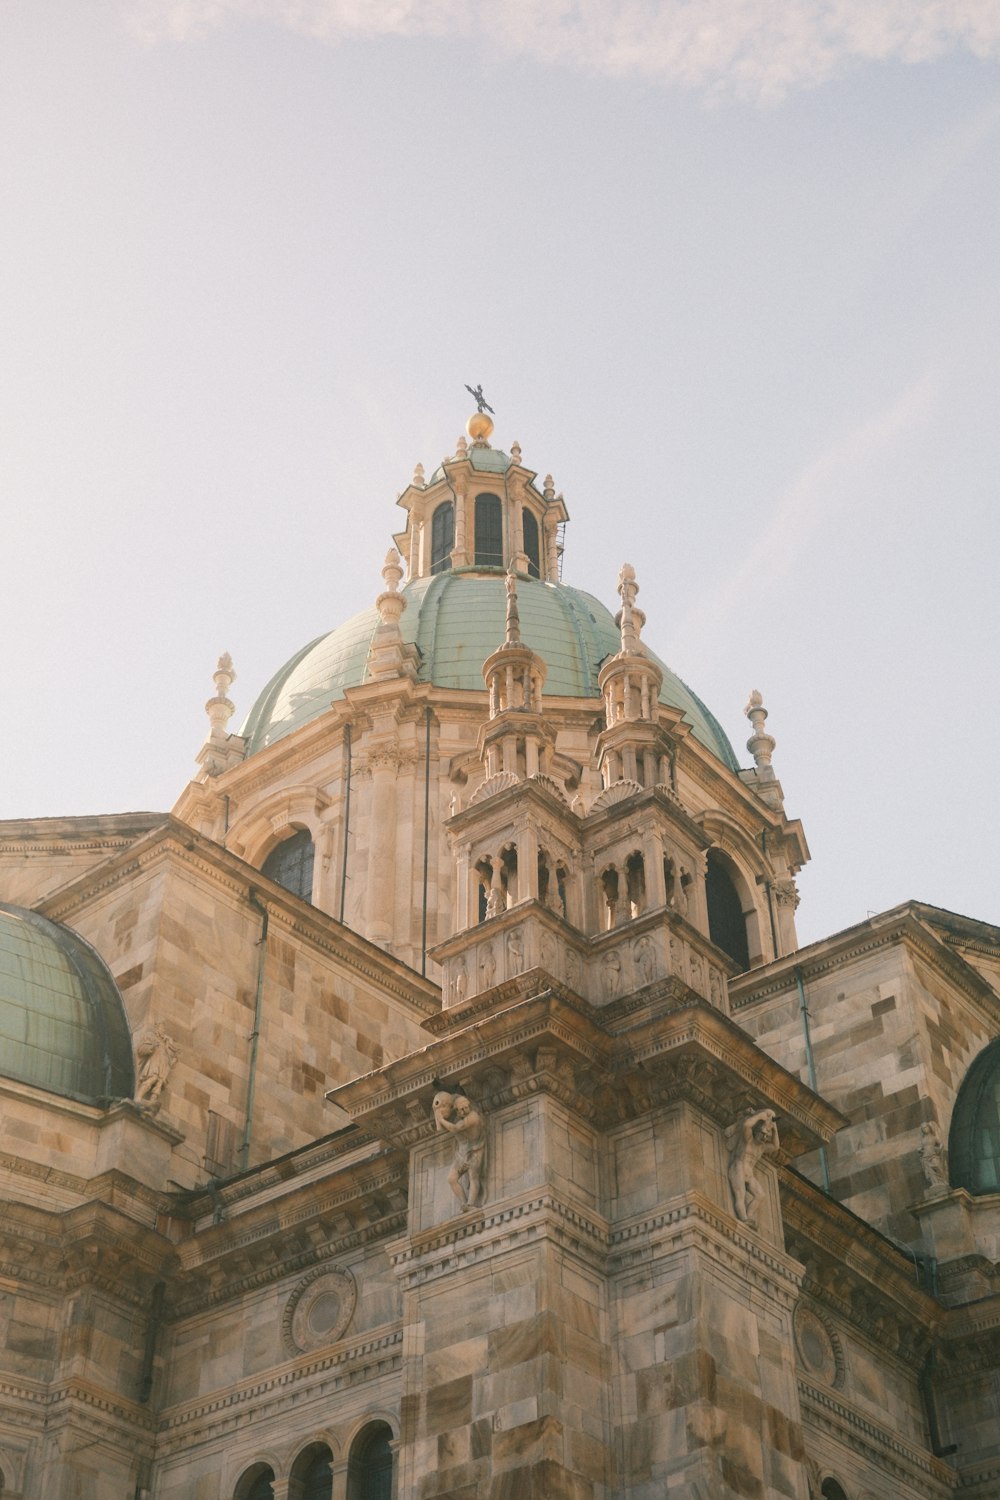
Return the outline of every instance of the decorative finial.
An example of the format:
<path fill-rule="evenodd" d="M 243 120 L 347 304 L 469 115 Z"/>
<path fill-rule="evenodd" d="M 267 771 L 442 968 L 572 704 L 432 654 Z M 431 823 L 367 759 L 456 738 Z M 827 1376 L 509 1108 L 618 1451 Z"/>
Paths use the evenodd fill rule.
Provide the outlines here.
<path fill-rule="evenodd" d="M 617 590 L 622 600 L 622 607 L 619 618 L 621 635 L 622 651 L 631 654 L 637 652 L 639 645 L 639 631 L 641 624 L 641 616 L 635 608 L 635 601 L 638 591 L 634 566 L 626 562 L 622 564 L 618 578 Z"/>
<path fill-rule="evenodd" d="M 464 435 L 460 435 L 457 441 L 456 448 L 455 458 L 459 460 L 467 458 L 468 450 L 468 444 Z"/>
<path fill-rule="evenodd" d="M 552 500 L 555 495 L 553 478 L 551 474 L 545 476 L 543 484 L 543 494 L 546 500 Z"/>
<path fill-rule="evenodd" d="M 227 695 L 236 675 L 230 654 L 226 652 L 220 656 L 213 677 L 217 694 L 206 702 L 205 708 L 210 724 L 208 739 L 198 757 L 210 776 L 218 775 L 227 768 L 226 754 L 230 737 L 225 727 L 235 710 Z"/>
<path fill-rule="evenodd" d="M 394 548 L 390 548 L 386 555 L 383 567 L 381 572 L 388 591 L 394 593 L 398 591 L 399 583 L 403 575 L 402 559 L 398 551 Z"/>
<path fill-rule="evenodd" d="M 753 732 L 747 743 L 747 749 L 752 753 L 756 766 L 761 773 L 773 775 L 771 760 L 776 740 L 763 729 L 769 712 L 764 708 L 762 694 L 755 688 L 750 694 L 749 700 L 744 711 L 752 726 Z"/>
<path fill-rule="evenodd" d="M 474 388 L 466 384 L 466 389 L 473 397 L 477 404 L 477 412 L 470 417 L 466 425 L 466 431 L 476 446 L 488 446 L 488 440 L 493 431 L 494 425 L 492 417 L 496 412 L 485 402 L 481 383 Z"/>
<path fill-rule="evenodd" d="M 519 645 L 521 641 L 517 592 L 517 579 L 512 565 L 506 574 L 505 583 L 507 596 L 506 615 L 506 628 L 505 645 Z"/>
<path fill-rule="evenodd" d="M 419 462 L 415 465 L 411 482 L 412 486 L 416 488 L 425 488 L 425 477 L 424 466 Z"/>
<path fill-rule="evenodd" d="M 521 445 L 515 440 L 511 446 L 511 458 L 513 466 L 520 466 L 522 455 Z"/>

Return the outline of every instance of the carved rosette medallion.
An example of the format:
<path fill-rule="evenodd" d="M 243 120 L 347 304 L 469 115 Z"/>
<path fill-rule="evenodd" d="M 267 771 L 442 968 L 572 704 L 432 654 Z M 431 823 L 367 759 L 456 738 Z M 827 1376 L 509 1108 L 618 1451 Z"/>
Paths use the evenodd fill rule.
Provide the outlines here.
<path fill-rule="evenodd" d="M 293 1356 L 328 1346 L 343 1336 L 353 1316 L 357 1299 L 356 1282 L 349 1270 L 318 1268 L 299 1283 L 286 1305 L 283 1321 L 283 1337 L 286 1347 Z"/>
<path fill-rule="evenodd" d="M 811 1376 L 826 1385 L 838 1387 L 844 1382 L 844 1361 L 840 1342 L 818 1315 L 809 1308 L 798 1306 L 794 1315 L 794 1339 L 800 1365 Z"/>

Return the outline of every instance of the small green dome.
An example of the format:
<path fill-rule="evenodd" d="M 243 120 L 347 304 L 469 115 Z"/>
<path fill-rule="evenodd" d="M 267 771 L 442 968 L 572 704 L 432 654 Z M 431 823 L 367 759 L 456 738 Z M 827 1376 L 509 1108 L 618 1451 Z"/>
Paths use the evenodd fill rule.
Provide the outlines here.
<path fill-rule="evenodd" d="M 0 1076 L 93 1104 L 109 1098 L 131 1098 L 134 1091 L 134 1069 L 130 1031 L 121 994 L 103 960 L 77 933 L 30 910 L 0 903 Z"/>
<path fill-rule="evenodd" d="M 502 570 L 460 569 L 413 580 L 402 590 L 408 604 L 399 624 L 404 640 L 419 647 L 419 680 L 444 688 L 483 692 L 482 662 L 502 643 L 505 634 L 506 588 Z M 380 618 L 374 605 L 305 647 L 279 670 L 262 692 L 243 725 L 248 755 L 272 745 L 322 714 L 348 688 L 364 683 L 369 648 Z M 563 584 L 518 578 L 518 602 L 522 639 L 547 662 L 546 696 L 599 699 L 598 673 L 602 660 L 620 650 L 620 635 L 610 611 L 590 595 Z M 697 739 L 733 771 L 739 767 L 728 738 L 704 703 L 654 656 L 664 673 L 660 701 L 682 710 Z"/>

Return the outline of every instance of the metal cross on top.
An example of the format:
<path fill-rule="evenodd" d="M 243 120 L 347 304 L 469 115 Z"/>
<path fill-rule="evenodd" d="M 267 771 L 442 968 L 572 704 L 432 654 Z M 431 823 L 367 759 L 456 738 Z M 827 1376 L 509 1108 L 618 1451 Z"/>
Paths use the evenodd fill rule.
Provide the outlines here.
<path fill-rule="evenodd" d="M 474 388 L 466 384 L 465 388 L 473 397 L 476 401 L 478 410 L 481 414 L 484 410 L 492 415 L 495 415 L 494 409 L 485 402 L 481 383 Z"/>

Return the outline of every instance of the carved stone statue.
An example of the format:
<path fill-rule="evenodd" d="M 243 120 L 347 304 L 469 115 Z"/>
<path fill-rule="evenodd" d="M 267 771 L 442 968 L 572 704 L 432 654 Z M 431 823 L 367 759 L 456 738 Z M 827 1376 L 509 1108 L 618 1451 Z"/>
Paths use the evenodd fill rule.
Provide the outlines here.
<path fill-rule="evenodd" d="M 652 981 L 654 973 L 654 956 L 651 941 L 646 934 L 637 939 L 633 947 L 633 958 L 641 983 L 645 985 Z"/>
<path fill-rule="evenodd" d="M 483 988 L 488 989 L 493 986 L 496 969 L 496 961 L 492 945 L 488 943 L 482 947 L 480 954 L 480 970 Z"/>
<path fill-rule="evenodd" d="M 612 949 L 603 955 L 602 960 L 605 993 L 608 998 L 614 998 L 619 994 L 621 986 L 622 972 L 620 956 L 616 949 Z"/>
<path fill-rule="evenodd" d="M 461 1003 L 466 998 L 468 982 L 468 978 L 464 960 L 460 960 L 455 970 L 453 978 L 453 991 L 455 1003 Z"/>
<path fill-rule="evenodd" d="M 780 1145 L 774 1111 L 768 1108 L 750 1114 L 729 1129 L 727 1135 L 731 1142 L 728 1174 L 736 1217 L 742 1222 L 753 1224 L 764 1189 L 755 1176 L 755 1170 L 763 1155 L 777 1151 Z"/>
<path fill-rule="evenodd" d="M 157 1025 L 152 1025 L 139 1034 L 135 1046 L 138 1075 L 135 1100 L 148 1108 L 159 1105 L 161 1094 L 170 1072 L 177 1058 L 177 1050 L 170 1036 Z"/>
<path fill-rule="evenodd" d="M 948 1186 L 945 1148 L 941 1139 L 936 1122 L 928 1121 L 921 1125 L 921 1143 L 920 1147 L 921 1163 L 927 1187 L 931 1189 L 942 1189 Z"/>
<path fill-rule="evenodd" d="M 465 1094 L 455 1094 L 442 1090 L 433 1095 L 432 1108 L 437 1131 L 446 1130 L 454 1137 L 454 1159 L 448 1175 L 449 1186 L 466 1211 L 479 1205 L 482 1196 L 486 1151 L 486 1129 L 483 1117 L 471 1100 Z"/>
<path fill-rule="evenodd" d="M 500 886 L 492 886 L 487 897 L 485 916 L 490 919 L 499 915 L 506 909 L 506 903 L 504 893 Z"/>
<path fill-rule="evenodd" d="M 516 976 L 521 974 L 524 964 L 524 953 L 522 933 L 515 929 L 507 936 L 507 946 L 508 968 L 510 976 Z"/>

